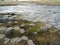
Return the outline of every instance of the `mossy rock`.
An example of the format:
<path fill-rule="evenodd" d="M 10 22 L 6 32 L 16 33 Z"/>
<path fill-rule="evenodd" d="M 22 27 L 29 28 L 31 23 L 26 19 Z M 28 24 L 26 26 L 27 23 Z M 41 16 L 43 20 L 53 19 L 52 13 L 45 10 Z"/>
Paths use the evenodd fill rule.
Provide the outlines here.
<path fill-rule="evenodd" d="M 51 45 L 50 42 L 52 43 L 50 40 L 52 40 L 53 42 L 55 42 L 55 40 L 59 40 L 60 38 L 57 36 L 60 35 L 59 33 L 59 30 L 57 28 L 53 27 L 50 28 L 47 31 L 40 33 L 34 36 L 35 40 L 38 41 L 40 45 L 48 45 L 49 42 L 49 45 Z M 52 30 L 52 34 L 49 31 Z M 56 32 L 57 32 L 57 33 Z M 56 34 L 55 33 L 56 33 Z"/>
<path fill-rule="evenodd" d="M 13 34 L 15 37 L 19 37 L 20 36 L 20 32 L 15 30 L 14 30 Z"/>
<path fill-rule="evenodd" d="M 0 39 L 0 45 L 5 45 L 3 43 L 3 39 Z"/>
<path fill-rule="evenodd" d="M 19 37 L 20 36 L 20 32 L 16 30 L 13 30 L 9 32 L 5 35 L 9 38 Z"/>
<path fill-rule="evenodd" d="M 14 44 L 10 42 L 9 42 L 6 44 L 4 45 L 16 45 Z"/>
<path fill-rule="evenodd" d="M 42 30 L 40 30 L 44 25 L 45 27 L 45 24 L 41 22 L 37 22 L 33 24 L 35 24 L 35 26 L 25 26 L 26 31 L 27 33 L 32 32 L 38 32 Z"/>
<path fill-rule="evenodd" d="M 48 32 L 52 34 L 54 33 L 58 33 L 59 32 L 59 28 L 58 30 L 57 28 L 52 26 L 53 27 L 48 28 Z"/>
<path fill-rule="evenodd" d="M 24 40 L 21 41 L 16 44 L 17 45 L 27 45 L 27 42 Z"/>

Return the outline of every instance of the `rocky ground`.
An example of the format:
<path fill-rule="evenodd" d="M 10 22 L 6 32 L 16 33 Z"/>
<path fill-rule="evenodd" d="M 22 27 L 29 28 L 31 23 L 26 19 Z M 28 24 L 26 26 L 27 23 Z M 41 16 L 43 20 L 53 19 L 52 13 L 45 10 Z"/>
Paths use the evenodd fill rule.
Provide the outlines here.
<path fill-rule="evenodd" d="M 23 17 L 22 18 L 25 20 L 37 22 L 35 21 L 41 21 L 45 23 L 47 23 L 56 27 L 60 29 L 60 6 L 54 5 L 44 5 L 31 3 L 23 3 L 19 5 L 9 5 L 11 6 L 8 5 L 4 6 L 0 6 L 0 13 L 10 13 L 23 14 Z M 13 17 L 16 17 L 16 14 L 15 16 L 9 17 L 9 19 L 13 19 Z M 3 16 L 3 19 L 7 19 L 6 18 L 7 15 Z M 8 17 L 7 16 L 7 18 L 8 18 Z M 22 17 L 20 17 L 20 18 L 21 18 Z"/>
<path fill-rule="evenodd" d="M 22 19 L 22 14 L 18 14 L 10 13 L 12 14 L 8 13 L 6 14 L 0 14 L 0 45 L 60 45 L 60 30 L 55 27 L 48 24 L 42 23 L 44 22 L 36 21 L 38 22 L 29 21 Z"/>

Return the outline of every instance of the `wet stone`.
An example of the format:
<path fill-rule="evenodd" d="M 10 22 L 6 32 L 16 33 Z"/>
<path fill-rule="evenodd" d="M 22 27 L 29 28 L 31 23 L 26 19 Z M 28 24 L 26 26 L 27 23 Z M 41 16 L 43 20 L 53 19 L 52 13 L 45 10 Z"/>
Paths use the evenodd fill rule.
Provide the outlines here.
<path fill-rule="evenodd" d="M 16 30 L 20 30 L 20 27 L 19 26 L 15 26 L 14 29 Z"/>
<path fill-rule="evenodd" d="M 7 27 L 0 27 L 0 33 L 5 33 Z"/>
<path fill-rule="evenodd" d="M 27 40 L 28 45 L 35 45 L 32 40 Z"/>
<path fill-rule="evenodd" d="M 3 23 L 4 22 L 3 19 L 0 19 L 0 23 Z"/>
<path fill-rule="evenodd" d="M 26 36 L 22 36 L 22 40 L 28 40 L 28 37 Z"/>
<path fill-rule="evenodd" d="M 1 23 L 0 23 L 1 26 L 3 24 Z"/>
<path fill-rule="evenodd" d="M 11 24 L 13 22 L 9 21 L 8 24 Z"/>
<path fill-rule="evenodd" d="M 25 31 L 24 29 L 20 29 L 20 33 L 22 34 L 26 32 Z"/>
<path fill-rule="evenodd" d="M 12 30 L 5 32 L 6 36 L 10 38 L 13 37 L 14 37 L 13 34 L 14 31 Z"/>
<path fill-rule="evenodd" d="M 18 23 L 16 20 L 15 23 Z"/>
<path fill-rule="evenodd" d="M 34 26 L 36 25 L 32 23 L 30 24 L 28 25 L 30 26 Z"/>
<path fill-rule="evenodd" d="M 45 25 L 46 28 L 50 28 L 52 25 L 48 24 Z"/>
<path fill-rule="evenodd" d="M 18 37 L 16 41 L 16 43 L 20 42 L 22 40 L 21 37 Z"/>
<path fill-rule="evenodd" d="M 4 44 L 6 44 L 11 40 L 9 38 L 4 38 Z"/>
<path fill-rule="evenodd" d="M 4 45 L 16 45 L 14 44 L 10 42 L 9 42 L 6 44 Z"/>
<path fill-rule="evenodd" d="M 7 27 L 1 27 L 0 30 L 6 30 Z"/>
<path fill-rule="evenodd" d="M 20 27 L 24 27 L 25 25 L 26 24 L 21 24 Z"/>
<path fill-rule="evenodd" d="M 6 32 L 7 32 L 13 29 L 12 27 L 8 27 L 6 30 Z"/>
<path fill-rule="evenodd" d="M 15 15 L 15 13 L 11 13 L 8 15 L 13 15 L 11 16 Z"/>
<path fill-rule="evenodd" d="M 33 32 L 35 34 L 39 34 L 37 32 Z"/>
<path fill-rule="evenodd" d="M 18 43 L 16 44 L 19 45 L 28 45 L 27 42 L 28 41 L 23 40 Z"/>
<path fill-rule="evenodd" d="M 5 34 L 0 34 L 0 39 L 3 39 L 5 36 Z"/>
<path fill-rule="evenodd" d="M 15 44 L 21 41 L 22 40 L 21 37 L 15 37 L 17 38 L 12 38 L 10 42 L 14 44 Z"/>
<path fill-rule="evenodd" d="M 18 37 L 14 38 L 12 38 L 10 42 L 15 44 Z"/>
<path fill-rule="evenodd" d="M 13 17 L 9 17 L 10 18 L 7 18 L 11 20 L 15 18 Z"/>
<path fill-rule="evenodd" d="M 43 32 L 47 31 L 48 28 L 44 26 L 44 27 L 41 28 L 42 33 Z"/>

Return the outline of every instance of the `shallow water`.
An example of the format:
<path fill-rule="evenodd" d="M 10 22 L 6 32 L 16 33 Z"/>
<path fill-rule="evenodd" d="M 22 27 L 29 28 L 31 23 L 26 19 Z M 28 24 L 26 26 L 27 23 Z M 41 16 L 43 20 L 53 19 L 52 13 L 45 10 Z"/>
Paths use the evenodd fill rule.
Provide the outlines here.
<path fill-rule="evenodd" d="M 36 21 L 42 21 L 46 23 L 50 24 L 56 27 L 60 28 L 60 6 L 56 6 L 48 5 L 43 5 L 31 4 L 22 4 L 24 5 L 11 6 L 0 6 L 0 13 L 6 13 L 13 12 L 23 14 L 23 19 L 27 20 L 31 20 L 35 22 Z"/>

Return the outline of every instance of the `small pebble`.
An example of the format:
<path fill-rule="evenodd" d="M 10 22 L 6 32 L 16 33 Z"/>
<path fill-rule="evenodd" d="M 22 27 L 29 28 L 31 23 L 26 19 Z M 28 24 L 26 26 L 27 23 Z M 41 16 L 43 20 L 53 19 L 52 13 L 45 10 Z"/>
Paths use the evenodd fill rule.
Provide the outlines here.
<path fill-rule="evenodd" d="M 5 31 L 7 27 L 1 27 L 0 30 Z"/>
<path fill-rule="evenodd" d="M 9 21 L 8 24 L 11 24 L 13 22 Z"/>
<path fill-rule="evenodd" d="M 3 23 L 3 19 L 0 19 L 0 23 Z"/>
<path fill-rule="evenodd" d="M 30 45 L 35 45 L 32 40 L 27 40 L 27 44 Z"/>
<path fill-rule="evenodd" d="M 18 23 L 16 20 L 15 23 Z"/>
<path fill-rule="evenodd" d="M 20 29 L 20 33 L 22 34 L 26 32 L 25 31 L 24 29 Z"/>
<path fill-rule="evenodd" d="M 20 42 L 22 40 L 19 36 L 16 41 L 16 43 Z"/>
<path fill-rule="evenodd" d="M 5 36 L 5 34 L 0 34 L 0 39 L 3 39 Z"/>
<path fill-rule="evenodd" d="M 48 28 L 44 26 L 44 27 L 41 28 L 41 31 L 45 32 L 43 31 L 47 31 Z"/>
<path fill-rule="evenodd" d="M 10 42 L 14 43 L 15 44 L 21 41 L 23 39 L 20 37 L 15 37 L 17 38 L 12 38 Z"/>
<path fill-rule="evenodd" d="M 28 40 L 28 37 L 26 36 L 22 36 L 22 40 Z"/>
<path fill-rule="evenodd" d="M 12 38 L 10 42 L 15 44 L 17 39 L 19 38 L 17 36 L 16 38 Z"/>
<path fill-rule="evenodd" d="M 20 27 L 19 26 L 15 26 L 14 29 L 16 30 L 20 30 Z"/>
<path fill-rule="evenodd" d="M 6 44 L 11 40 L 9 38 L 5 38 L 4 40 L 4 44 Z"/>
<path fill-rule="evenodd" d="M 37 32 L 34 32 L 34 34 L 37 34 Z"/>
<path fill-rule="evenodd" d="M 7 19 L 14 19 L 14 17 L 10 17 Z"/>
<path fill-rule="evenodd" d="M 24 24 L 19 25 L 22 27 L 23 27 L 26 25 Z"/>
<path fill-rule="evenodd" d="M 5 15 L 4 14 L 3 19 L 8 19 L 8 16 L 10 15 Z"/>
<path fill-rule="evenodd" d="M 52 25 L 48 24 L 45 25 L 46 28 L 50 28 Z"/>
<path fill-rule="evenodd" d="M 7 32 L 13 29 L 12 27 L 8 27 L 7 29 L 6 27 L 6 32 Z"/>
<path fill-rule="evenodd" d="M 31 26 L 35 26 L 35 24 L 31 23 L 33 24 L 28 24 Z"/>

